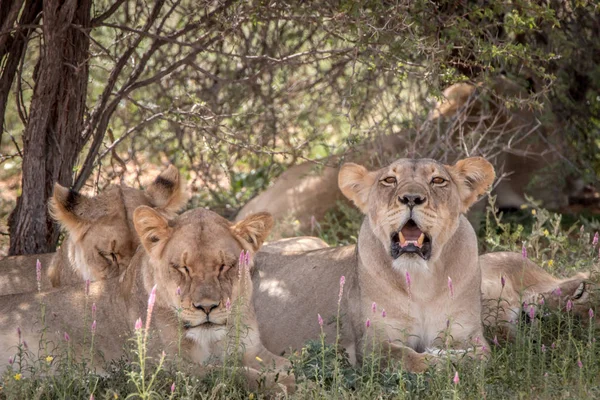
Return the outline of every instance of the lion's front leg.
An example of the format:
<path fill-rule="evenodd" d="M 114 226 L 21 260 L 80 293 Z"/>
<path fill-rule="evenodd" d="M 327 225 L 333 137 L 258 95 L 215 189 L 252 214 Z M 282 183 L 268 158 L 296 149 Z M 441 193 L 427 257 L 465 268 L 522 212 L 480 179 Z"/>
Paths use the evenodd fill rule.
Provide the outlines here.
<path fill-rule="evenodd" d="M 265 390 L 270 392 L 285 393 L 290 394 L 295 392 L 296 386 L 295 376 L 291 373 L 281 372 L 266 372 L 249 367 L 244 367 L 243 372 L 250 390 Z"/>
<path fill-rule="evenodd" d="M 389 354 L 390 358 L 394 360 L 399 360 L 402 364 L 402 366 L 406 371 L 414 373 L 421 373 L 426 371 L 430 365 L 434 364 L 438 361 L 439 357 L 435 355 L 426 353 L 418 353 L 413 349 L 402 344 L 398 344 L 387 341 L 383 341 L 382 343 L 383 352 Z"/>

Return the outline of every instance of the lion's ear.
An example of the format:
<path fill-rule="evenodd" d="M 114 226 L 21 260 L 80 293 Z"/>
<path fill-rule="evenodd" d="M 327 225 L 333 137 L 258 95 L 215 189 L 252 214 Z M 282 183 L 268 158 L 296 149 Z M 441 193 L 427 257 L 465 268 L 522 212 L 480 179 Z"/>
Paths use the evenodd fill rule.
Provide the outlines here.
<path fill-rule="evenodd" d="M 461 212 L 465 213 L 473 203 L 477 200 L 479 196 L 487 192 L 495 179 L 495 172 L 493 166 L 488 161 L 481 157 L 473 157 L 458 161 L 455 165 L 447 167 L 458 186 L 460 196 L 462 203 L 462 207 Z"/>
<path fill-rule="evenodd" d="M 233 234 L 250 245 L 255 252 L 258 251 L 269 234 L 274 224 L 274 220 L 270 213 L 260 212 L 249 216 L 243 220 L 238 222 L 231 226 L 231 230 Z"/>
<path fill-rule="evenodd" d="M 168 211 L 178 211 L 185 205 L 189 197 L 186 188 L 186 183 L 175 166 L 171 165 L 161 173 L 147 189 L 146 192 L 152 200 L 153 206 L 164 209 Z"/>
<path fill-rule="evenodd" d="M 369 171 L 364 167 L 360 165 L 352 163 L 345 163 L 341 168 L 338 177 L 338 185 L 343 194 L 355 204 L 363 213 L 367 213 L 367 205 L 369 192 L 376 179 L 375 173 Z"/>
<path fill-rule="evenodd" d="M 52 197 L 50 199 L 48 205 L 50 214 L 59 224 L 65 228 L 70 235 L 78 236 L 84 233 L 89 226 L 91 220 L 86 217 L 86 209 L 90 207 L 91 199 L 74 191 L 55 183 Z"/>
<path fill-rule="evenodd" d="M 135 229 L 140 238 L 142 244 L 148 253 L 149 253 L 156 248 L 164 244 L 166 240 L 171 236 L 172 229 L 169 225 L 169 220 L 159 212 L 147 206 L 140 206 L 135 209 L 133 216 L 133 220 Z"/>

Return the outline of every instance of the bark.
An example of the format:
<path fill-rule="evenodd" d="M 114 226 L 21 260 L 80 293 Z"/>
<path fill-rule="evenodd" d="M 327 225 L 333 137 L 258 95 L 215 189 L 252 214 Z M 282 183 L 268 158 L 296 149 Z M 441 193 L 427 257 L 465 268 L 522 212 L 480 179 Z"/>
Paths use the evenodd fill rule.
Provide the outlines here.
<path fill-rule="evenodd" d="M 88 75 L 89 38 L 82 30 L 90 27 L 92 0 L 43 0 L 43 45 L 38 63 L 28 123 L 23 136 L 22 193 L 9 219 L 10 235 L 9 255 L 54 252 L 58 235 L 57 227 L 48 215 L 47 202 L 51 195 L 54 181 L 66 186 L 72 185 L 72 172 L 76 159 L 84 144 L 81 134 L 83 126 Z"/>
<path fill-rule="evenodd" d="M 2 67 L 2 72 L 0 78 L 0 142 L 1 144 L 4 127 L 4 122 L 5 114 L 11 87 L 19 67 L 19 64 L 27 46 L 29 35 L 33 29 L 28 27 L 35 24 L 42 9 L 42 0 L 27 0 L 20 19 L 16 28 L 14 24 L 19 11 L 23 3 L 23 1 L 0 0 L 0 37 L 0 64 Z M 11 29 L 15 29 L 15 33 L 8 33 Z M 23 26 L 27 28 L 19 28 Z"/>

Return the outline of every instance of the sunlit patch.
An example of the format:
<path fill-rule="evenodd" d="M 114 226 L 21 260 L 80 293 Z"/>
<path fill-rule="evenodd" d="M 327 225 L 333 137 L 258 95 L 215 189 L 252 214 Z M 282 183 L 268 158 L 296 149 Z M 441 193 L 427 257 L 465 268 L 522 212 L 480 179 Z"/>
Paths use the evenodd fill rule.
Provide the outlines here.
<path fill-rule="evenodd" d="M 285 286 L 282 282 L 274 279 L 261 279 L 260 288 L 259 286 L 259 291 L 267 293 L 270 297 L 277 297 L 282 299 L 286 299 L 290 297 L 291 293 Z M 258 273 L 262 276 L 262 272 Z"/>

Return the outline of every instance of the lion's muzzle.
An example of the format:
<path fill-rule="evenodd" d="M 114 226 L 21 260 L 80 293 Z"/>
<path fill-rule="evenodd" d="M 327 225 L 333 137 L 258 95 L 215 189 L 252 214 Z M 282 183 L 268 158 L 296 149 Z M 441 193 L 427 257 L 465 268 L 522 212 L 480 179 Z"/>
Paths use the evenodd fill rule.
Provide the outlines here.
<path fill-rule="evenodd" d="M 423 232 L 413 220 L 409 219 L 401 229 L 391 235 L 391 243 L 390 250 L 392 258 L 395 259 L 405 254 L 415 254 L 426 260 L 430 259 L 432 244 L 431 237 L 425 232 Z"/>

